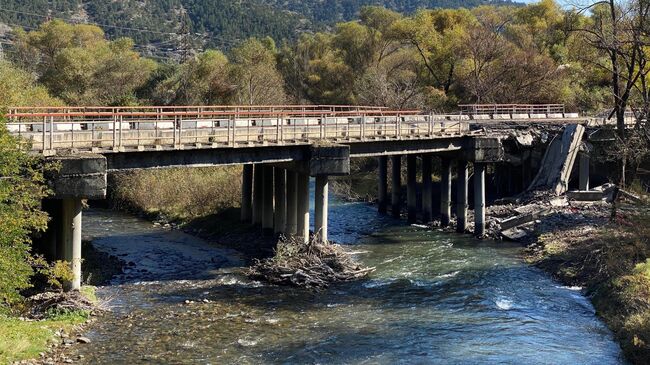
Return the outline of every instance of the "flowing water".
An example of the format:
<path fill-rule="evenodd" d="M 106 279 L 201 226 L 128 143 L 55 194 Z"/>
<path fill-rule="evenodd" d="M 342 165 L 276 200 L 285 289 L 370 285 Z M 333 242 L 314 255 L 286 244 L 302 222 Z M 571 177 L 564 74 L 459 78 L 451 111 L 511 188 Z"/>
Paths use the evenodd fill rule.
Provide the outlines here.
<path fill-rule="evenodd" d="M 152 227 L 151 223 L 111 211 L 91 210 L 84 216 L 84 233 L 93 236 L 96 247 L 134 263 L 114 284 L 99 289 L 100 298 L 109 299 L 110 312 L 87 328 L 91 344 L 75 346 L 72 356 L 83 355 L 83 362 L 92 364 L 149 363 L 259 364 L 264 363 L 312 364 L 482 364 L 622 364 L 620 349 L 603 323 L 598 320 L 591 305 L 576 288 L 563 287 L 538 270 L 523 263 L 519 257 L 519 247 L 414 227 L 377 215 L 374 207 L 359 203 L 341 203 L 332 198 L 330 214 L 330 238 L 349 246 L 359 260 L 378 269 L 367 280 L 336 285 L 322 292 L 312 292 L 291 288 L 270 286 L 245 279 L 240 273 L 243 260 L 236 252 L 210 245 L 201 240 L 179 232 Z"/>

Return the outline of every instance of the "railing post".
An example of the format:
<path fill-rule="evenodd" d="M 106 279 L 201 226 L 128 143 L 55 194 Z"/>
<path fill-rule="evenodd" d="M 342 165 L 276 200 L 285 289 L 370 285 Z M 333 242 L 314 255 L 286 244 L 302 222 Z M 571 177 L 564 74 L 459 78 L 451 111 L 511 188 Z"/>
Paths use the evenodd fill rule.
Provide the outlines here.
<path fill-rule="evenodd" d="M 119 147 L 122 147 L 123 145 L 122 138 L 123 140 L 122 127 L 123 121 L 123 117 L 121 114 L 119 117 Z"/>
<path fill-rule="evenodd" d="M 116 146 L 116 139 L 117 133 L 116 131 L 117 119 L 114 114 L 112 120 L 113 120 L 112 143 L 114 149 Z"/>
<path fill-rule="evenodd" d="M 181 147 L 182 143 L 183 119 L 183 118 L 181 115 L 179 118 L 179 130 L 178 145 L 179 149 Z"/>
<path fill-rule="evenodd" d="M 47 122 L 47 117 L 45 116 L 43 117 L 42 130 L 42 137 L 43 141 L 42 142 L 43 146 L 42 150 L 45 151 L 46 149 L 46 140 Z"/>
<path fill-rule="evenodd" d="M 54 117 L 52 116 L 51 115 L 50 120 L 49 141 L 50 139 L 49 144 L 50 149 L 54 149 L 53 144 L 53 137 L 54 121 Z"/>

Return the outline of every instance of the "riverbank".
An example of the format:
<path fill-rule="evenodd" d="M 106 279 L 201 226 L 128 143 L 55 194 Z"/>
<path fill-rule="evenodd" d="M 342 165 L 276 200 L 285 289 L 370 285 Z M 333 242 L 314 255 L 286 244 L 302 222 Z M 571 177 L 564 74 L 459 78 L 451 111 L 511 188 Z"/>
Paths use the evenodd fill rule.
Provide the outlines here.
<path fill-rule="evenodd" d="M 91 321 L 93 313 L 87 310 L 73 310 L 69 311 L 51 312 L 46 314 L 44 319 L 34 319 L 26 317 L 6 314 L 0 316 L 0 364 L 22 363 L 31 364 L 39 363 L 46 364 L 58 361 L 63 362 L 67 359 L 63 354 L 64 349 L 85 340 L 81 335 L 84 325 Z M 91 286 L 83 286 L 80 292 L 83 297 L 90 301 L 96 303 L 95 288 Z"/>
<path fill-rule="evenodd" d="M 619 212 L 615 220 L 601 226 L 586 225 L 568 226 L 540 235 L 537 241 L 529 246 L 526 252 L 526 257 L 529 262 L 549 273 L 565 285 L 582 287 L 585 293 L 591 300 L 598 314 L 615 334 L 627 358 L 636 364 L 647 364 L 650 358 L 650 259 L 650 214 L 638 207 L 630 207 Z"/>

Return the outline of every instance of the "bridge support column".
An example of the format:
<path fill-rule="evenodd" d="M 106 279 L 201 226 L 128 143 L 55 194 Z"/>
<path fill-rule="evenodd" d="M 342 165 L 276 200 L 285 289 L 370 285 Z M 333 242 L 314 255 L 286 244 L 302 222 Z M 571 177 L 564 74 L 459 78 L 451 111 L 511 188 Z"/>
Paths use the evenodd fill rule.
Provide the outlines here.
<path fill-rule="evenodd" d="M 66 289 L 71 290 L 76 290 L 80 289 L 81 283 L 81 241 L 82 219 L 82 204 L 80 198 L 65 198 L 62 202 L 62 231 L 63 259 L 70 263 L 73 276 L 72 282 L 65 283 Z"/>
<path fill-rule="evenodd" d="M 433 204 L 432 197 L 433 199 L 432 188 L 432 159 L 431 155 L 424 154 L 426 155 L 422 155 L 422 173 L 423 185 L 422 196 L 423 218 L 423 222 L 427 223 L 431 221 L 433 214 L 432 204 Z"/>
<path fill-rule="evenodd" d="M 286 170 L 282 168 L 274 168 L 274 198 L 275 202 L 274 217 L 274 233 L 281 233 L 285 231 L 286 223 L 286 206 L 287 202 L 286 195 Z"/>
<path fill-rule="evenodd" d="M 378 207 L 379 213 L 385 214 L 387 211 L 387 200 L 388 196 L 387 177 L 387 156 L 380 156 L 378 159 Z"/>
<path fill-rule="evenodd" d="M 301 237 L 306 244 L 309 240 L 310 223 L 309 216 L 309 174 L 299 173 L 298 176 L 298 189 L 297 204 L 298 208 L 297 223 L 297 235 Z"/>
<path fill-rule="evenodd" d="M 457 193 L 456 210 L 457 222 L 456 231 L 459 233 L 464 233 L 466 229 L 467 223 L 468 199 L 468 165 L 467 161 L 459 160 L 457 168 Z"/>
<path fill-rule="evenodd" d="M 263 206 L 262 227 L 265 233 L 269 234 L 273 232 L 273 214 L 274 210 L 273 193 L 273 166 L 263 166 Z"/>
<path fill-rule="evenodd" d="M 263 165 L 259 164 L 254 164 L 253 185 L 253 194 L 252 217 L 252 224 L 262 224 L 263 206 L 263 192 L 264 182 L 263 169 Z"/>
<path fill-rule="evenodd" d="M 315 183 L 315 210 L 314 223 L 315 221 L 314 231 L 317 236 L 317 240 L 320 242 L 327 242 L 328 238 L 328 175 L 317 175 Z"/>
<path fill-rule="evenodd" d="M 287 171 L 286 174 L 286 199 L 286 220 L 285 235 L 297 235 L 298 217 L 298 180 L 298 174 L 293 171 Z"/>
<path fill-rule="evenodd" d="M 407 219 L 409 223 L 414 223 L 417 218 L 417 178 L 416 159 L 416 155 L 410 153 L 407 157 Z"/>
<path fill-rule="evenodd" d="M 242 175 L 242 186 L 241 209 L 241 222 L 252 222 L 252 202 L 253 180 L 253 165 L 248 164 L 243 166 Z"/>
<path fill-rule="evenodd" d="M 482 237 L 485 232 L 485 217 L 486 213 L 485 196 L 485 163 L 474 163 L 474 219 L 475 223 L 474 232 L 475 236 Z"/>
<path fill-rule="evenodd" d="M 451 164 L 449 158 L 442 158 L 441 162 L 441 226 L 446 227 L 450 224 L 451 208 Z"/>
<path fill-rule="evenodd" d="M 579 163 L 579 190 L 585 191 L 589 189 L 590 159 L 589 155 L 583 152 L 579 154 L 580 158 Z"/>
<path fill-rule="evenodd" d="M 391 156 L 392 172 L 391 170 L 392 180 L 391 192 L 392 214 L 393 217 L 399 218 L 401 213 L 401 156 L 397 155 Z"/>

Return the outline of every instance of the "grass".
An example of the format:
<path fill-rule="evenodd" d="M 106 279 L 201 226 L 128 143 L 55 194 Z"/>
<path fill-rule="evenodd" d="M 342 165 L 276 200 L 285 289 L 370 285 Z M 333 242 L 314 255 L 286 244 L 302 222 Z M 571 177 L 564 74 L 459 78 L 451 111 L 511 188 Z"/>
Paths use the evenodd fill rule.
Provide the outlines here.
<path fill-rule="evenodd" d="M 597 312 L 614 332 L 627 358 L 636 364 L 646 364 L 650 355 L 650 213 L 641 209 L 629 209 L 632 213 L 621 215 L 607 226 L 590 229 L 575 227 L 568 230 L 562 230 L 541 236 L 537 247 L 529 251 L 529 260 L 549 272 L 566 284 L 583 286 L 591 299 Z"/>
<path fill-rule="evenodd" d="M 109 197 L 116 208 L 144 214 L 153 217 L 159 217 L 171 222 L 183 222 L 216 213 L 231 207 L 238 207 L 240 203 L 241 187 L 241 167 L 224 166 L 200 168 L 177 168 L 139 171 L 120 173 L 112 175 L 111 190 Z"/>
<path fill-rule="evenodd" d="M 26 321 L 6 313 L 0 314 L 0 364 L 8 364 L 22 360 L 38 358 L 40 353 L 47 352 L 52 344 L 56 343 L 57 340 L 56 331 L 72 332 L 75 326 L 85 323 L 88 319 L 90 315 L 87 311 L 76 311 L 64 313 L 54 314 L 44 320 L 34 321 Z M 81 288 L 81 293 L 93 302 L 97 302 L 97 298 L 95 294 L 95 287 L 89 286 L 85 286 Z"/>

